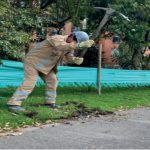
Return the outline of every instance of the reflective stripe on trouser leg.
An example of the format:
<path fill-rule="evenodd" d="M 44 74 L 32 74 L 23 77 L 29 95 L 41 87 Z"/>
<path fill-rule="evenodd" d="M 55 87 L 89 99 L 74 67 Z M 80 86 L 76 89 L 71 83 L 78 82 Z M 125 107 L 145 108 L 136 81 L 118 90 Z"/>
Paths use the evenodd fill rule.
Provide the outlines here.
<path fill-rule="evenodd" d="M 23 100 L 25 100 L 32 91 L 35 85 L 38 78 L 38 71 L 33 67 L 29 64 L 26 64 L 25 62 L 24 69 L 24 81 L 20 86 L 9 100 L 7 104 L 10 105 L 16 105 L 20 106 Z"/>
<path fill-rule="evenodd" d="M 56 99 L 56 91 L 46 91 L 46 96 L 45 97 L 47 105 L 49 102 L 49 104 L 54 103 L 55 103 Z"/>
<path fill-rule="evenodd" d="M 46 75 L 43 75 L 43 79 L 45 80 L 46 86 L 46 92 L 45 95 L 46 93 L 45 98 L 47 104 L 55 103 L 56 99 L 56 95 L 57 83 L 57 79 L 56 74 L 52 71 L 50 72 Z"/>

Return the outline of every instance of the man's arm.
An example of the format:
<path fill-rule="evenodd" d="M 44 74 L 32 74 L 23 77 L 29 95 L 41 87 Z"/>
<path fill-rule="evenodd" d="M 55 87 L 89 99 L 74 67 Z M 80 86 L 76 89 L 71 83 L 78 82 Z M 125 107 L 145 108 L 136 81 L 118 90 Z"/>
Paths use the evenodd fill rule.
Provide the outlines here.
<path fill-rule="evenodd" d="M 59 50 L 67 51 L 71 51 L 76 49 L 77 45 L 77 44 L 73 42 L 71 43 L 66 43 L 68 42 L 64 41 L 64 38 L 60 36 L 54 36 L 46 40 L 50 43 L 50 45 Z"/>
<path fill-rule="evenodd" d="M 72 63 L 74 59 L 75 55 L 74 57 L 74 51 L 73 50 L 69 52 L 64 55 L 66 61 L 70 63 Z"/>
<path fill-rule="evenodd" d="M 57 49 L 59 50 L 68 51 L 76 50 L 81 49 L 87 48 L 91 47 L 94 43 L 94 42 L 93 40 L 89 40 L 79 43 L 74 42 L 68 43 L 64 40 L 63 36 L 52 36 L 52 37 L 47 39 L 47 40 L 51 45 L 52 46 Z"/>
<path fill-rule="evenodd" d="M 70 53 L 69 51 L 66 55 L 65 53 L 65 61 L 71 63 L 73 63 L 79 65 L 83 62 L 83 58 L 76 57 L 75 58 L 74 53 L 72 50 Z"/>

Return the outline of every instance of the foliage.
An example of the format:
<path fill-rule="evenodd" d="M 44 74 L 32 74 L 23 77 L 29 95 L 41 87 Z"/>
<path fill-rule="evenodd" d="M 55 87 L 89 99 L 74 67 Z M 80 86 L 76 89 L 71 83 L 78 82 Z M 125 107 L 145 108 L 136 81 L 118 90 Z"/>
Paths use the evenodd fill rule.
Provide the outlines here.
<path fill-rule="evenodd" d="M 150 20 L 150 4 L 148 0 L 143 1 L 135 0 L 132 1 L 128 0 L 122 1 L 124 0 L 120 0 L 115 2 L 117 3 L 111 6 L 117 10 L 117 11 L 122 13 L 129 17 L 129 19 L 132 21 L 128 22 L 122 18 L 115 16 L 113 18 L 111 24 L 108 25 L 108 29 L 114 32 L 119 34 L 122 38 L 128 45 L 131 52 L 130 53 L 132 57 L 130 62 L 132 66 L 135 69 L 142 69 L 142 65 L 141 64 L 144 60 L 142 56 L 143 55 L 142 50 L 144 47 L 148 46 L 148 43 L 144 40 L 146 32 L 150 30 L 149 24 Z"/>
<path fill-rule="evenodd" d="M 115 11 L 110 18 L 110 19 L 99 34 L 104 33 L 108 31 L 111 33 L 117 34 L 121 36 L 122 40 L 126 42 L 132 52 L 129 54 L 132 54 L 131 62 L 132 66 L 136 69 L 139 69 L 139 65 L 141 60 L 142 51 L 140 50 L 142 49 L 148 45 L 148 44 L 144 39 L 146 31 L 149 31 L 150 29 L 149 25 L 150 21 L 150 4 L 149 0 L 139 1 L 141 0 L 108 0 L 100 1 L 95 0 L 90 2 L 95 6 L 100 7 L 104 7 L 108 8 L 109 7 L 115 10 Z M 94 29 L 97 28 L 105 14 L 104 10 L 98 10 L 94 9 L 96 10 L 94 11 L 88 15 L 89 19 L 89 23 L 88 21 L 90 31 L 93 32 Z M 125 15 L 125 16 L 129 17 L 130 21 L 131 22 L 129 22 L 119 14 L 121 13 Z"/>
<path fill-rule="evenodd" d="M 114 56 L 112 56 L 116 59 L 117 59 L 118 62 L 121 67 L 121 68 L 126 69 L 132 69 L 132 53 L 133 53 L 129 46 L 126 42 L 122 42 L 119 47 L 119 54 Z"/>
<path fill-rule="evenodd" d="M 67 18 L 68 14 L 68 8 L 70 11 L 70 15 L 73 16 L 72 22 L 73 21 L 75 25 L 79 22 L 80 18 L 85 15 L 85 7 L 79 7 L 79 15 L 76 11 L 79 5 L 85 3 L 85 1 L 83 0 L 80 1 L 80 4 L 73 0 L 68 0 L 69 9 L 66 3 L 64 5 L 66 5 L 62 7 L 61 1 L 56 1 L 59 2 L 42 9 L 40 9 L 40 0 L 3 0 L 5 1 L 0 1 L 0 37 L 0 53 L 1 57 L 9 58 L 13 59 L 17 59 L 21 58 L 21 54 L 24 48 L 22 47 L 30 41 L 30 34 L 33 28 L 34 29 L 43 30 L 40 32 L 44 32 L 43 27 L 51 26 L 52 25 L 56 25 L 56 27 L 59 27 L 57 23 L 55 22 L 57 18 L 59 20 Z M 60 23 L 59 25 L 62 27 L 64 25 Z M 56 5 L 60 8 L 56 9 Z M 81 14 L 83 13 L 84 15 Z"/>
<path fill-rule="evenodd" d="M 23 8 L 16 4 L 20 3 L 15 1 L 11 1 L 3 0 L 5 1 L 0 1 L 0 25 L 0 39 L 1 37 L 0 44 L 0 51 L 1 55 L 4 54 L 11 58 L 15 58 L 16 59 L 21 57 L 21 50 L 23 50 L 23 46 L 27 43 L 28 43 L 30 39 L 29 32 L 31 32 L 31 29 L 34 28 L 40 28 L 41 26 L 41 21 L 39 20 L 37 15 L 39 12 L 36 8 L 32 7 L 33 8 Z"/>
<path fill-rule="evenodd" d="M 124 18 L 117 16 L 117 14 L 113 17 L 112 22 L 113 23 L 109 24 L 109 28 L 111 31 L 115 31 L 115 33 L 122 34 L 122 38 L 126 41 L 127 41 L 131 48 L 142 48 L 144 43 L 144 39 L 145 33 L 148 29 L 149 31 L 149 25 L 150 15 L 147 14 L 149 10 L 150 6 L 149 0 L 148 2 L 147 0 L 140 2 L 142 1 L 134 0 L 132 1 L 128 0 L 122 1 L 124 0 L 120 0 L 115 2 L 117 3 L 116 4 L 111 6 L 115 8 L 115 10 L 124 14 L 130 18 L 128 19 L 132 20 L 129 22 L 124 19 Z M 147 4 L 148 8 L 144 8 L 143 6 Z"/>
<path fill-rule="evenodd" d="M 43 25 L 40 16 L 42 14 L 40 8 L 39 10 L 38 3 L 34 0 L 30 0 L 26 1 L 24 0 L 20 1 L 16 0 L 5 0 L 0 2 L 1 9 L 0 10 L 0 35 L 1 39 L 0 44 L 0 55 L 4 57 L 7 57 L 13 59 L 17 59 L 21 58 L 22 51 L 24 50 L 24 45 L 28 43 L 31 39 L 30 38 L 31 31 L 37 29 L 41 29 Z"/>

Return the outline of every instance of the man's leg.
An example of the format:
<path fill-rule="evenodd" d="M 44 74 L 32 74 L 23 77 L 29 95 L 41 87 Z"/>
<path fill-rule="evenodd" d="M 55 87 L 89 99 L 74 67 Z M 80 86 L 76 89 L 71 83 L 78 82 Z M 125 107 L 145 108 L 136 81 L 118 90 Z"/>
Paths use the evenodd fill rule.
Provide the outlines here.
<path fill-rule="evenodd" d="M 48 105 L 53 108 L 58 108 L 59 106 L 55 104 L 56 102 L 56 92 L 58 83 L 56 75 L 54 71 L 50 71 L 47 75 L 43 75 L 42 78 L 44 81 L 46 85 L 45 101 L 45 104 Z"/>
<path fill-rule="evenodd" d="M 11 109 L 12 107 L 12 110 L 16 108 L 16 111 L 18 108 L 18 111 L 21 111 L 21 107 L 18 106 L 21 106 L 22 101 L 25 100 L 32 91 L 35 85 L 38 78 L 38 71 L 33 67 L 29 64 L 25 63 L 24 66 L 24 82 L 20 85 L 19 89 L 18 87 L 17 89 L 13 95 L 9 100 L 7 104 L 10 108 Z"/>

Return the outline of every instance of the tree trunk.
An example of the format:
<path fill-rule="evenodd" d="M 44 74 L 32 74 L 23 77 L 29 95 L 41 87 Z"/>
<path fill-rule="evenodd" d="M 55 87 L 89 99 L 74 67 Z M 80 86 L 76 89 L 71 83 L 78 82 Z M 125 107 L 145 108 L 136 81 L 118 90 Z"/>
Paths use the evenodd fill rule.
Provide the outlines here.
<path fill-rule="evenodd" d="M 140 49 L 134 49 L 133 56 L 132 57 L 132 61 L 134 69 L 139 70 L 141 69 L 141 65 L 140 61 L 141 51 Z"/>

